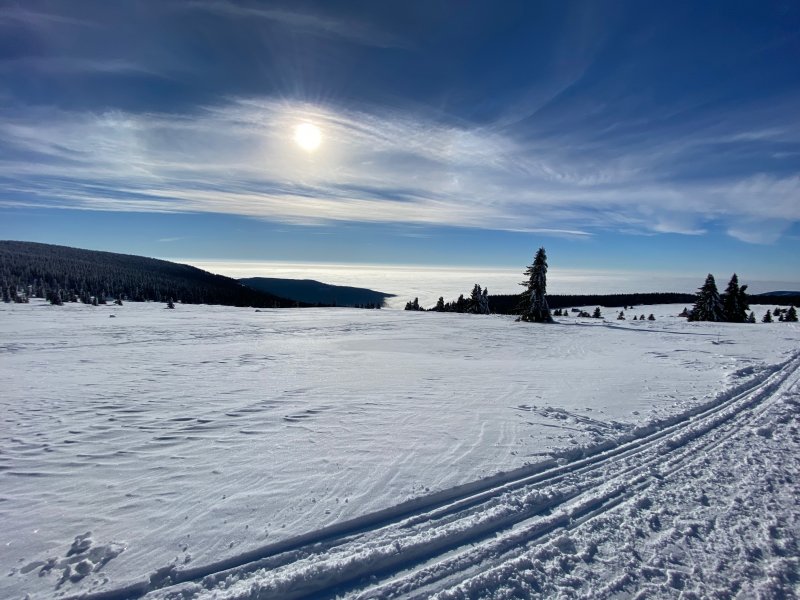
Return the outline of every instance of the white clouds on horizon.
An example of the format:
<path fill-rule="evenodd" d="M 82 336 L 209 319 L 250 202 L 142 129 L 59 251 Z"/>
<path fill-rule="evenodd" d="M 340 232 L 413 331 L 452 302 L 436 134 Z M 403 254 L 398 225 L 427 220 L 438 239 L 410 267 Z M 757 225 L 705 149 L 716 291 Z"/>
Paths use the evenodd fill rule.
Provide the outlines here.
<path fill-rule="evenodd" d="M 662 152 L 673 155 L 709 136 L 706 131 L 652 152 L 598 154 L 590 157 L 568 153 L 564 140 L 521 140 L 496 128 L 445 123 L 402 113 L 346 110 L 267 99 L 235 99 L 191 115 L 107 113 L 74 113 L 42 109 L 0 118 L 3 158 L 0 162 L 0 178 L 4 184 L 0 205 L 44 205 L 89 210 L 228 213 L 291 223 L 312 225 L 345 221 L 469 227 L 583 237 L 602 230 L 700 235 L 716 224 L 737 239 L 753 243 L 771 243 L 800 218 L 800 176 L 746 175 L 719 180 L 665 180 L 653 174 Z M 291 141 L 294 124 L 311 120 L 323 130 L 323 145 L 317 154 L 306 154 Z M 754 129 L 726 132 L 728 138 L 766 135 Z"/>

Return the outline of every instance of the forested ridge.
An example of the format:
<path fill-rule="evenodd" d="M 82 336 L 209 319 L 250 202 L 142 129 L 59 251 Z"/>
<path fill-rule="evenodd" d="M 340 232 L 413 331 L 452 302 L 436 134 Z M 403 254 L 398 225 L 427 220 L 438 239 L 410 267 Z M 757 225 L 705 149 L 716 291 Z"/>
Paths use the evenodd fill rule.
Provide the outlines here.
<path fill-rule="evenodd" d="M 664 304 L 685 304 L 690 307 L 696 300 L 697 295 L 689 293 L 656 292 L 654 293 L 635 293 L 572 295 L 547 294 L 547 300 L 551 309 L 587 306 L 617 307 Z M 489 300 L 492 312 L 499 314 L 518 314 L 520 310 L 520 295 L 516 294 L 490 295 Z M 792 293 L 782 294 L 762 294 L 750 296 L 751 302 L 758 304 L 785 306 L 800 304 L 800 295 Z"/>
<path fill-rule="evenodd" d="M 0 241 L 0 283 L 4 296 L 13 293 L 23 297 L 58 298 L 62 301 L 90 301 L 95 298 L 101 303 L 111 299 L 165 302 L 171 300 L 188 304 L 209 304 L 262 307 L 280 307 L 297 306 L 296 302 L 248 288 L 232 278 L 213 274 L 191 266 L 145 257 L 22 241 Z"/>
<path fill-rule="evenodd" d="M 696 295 L 687 293 L 621 293 L 619 294 L 600 294 L 570 295 L 548 294 L 547 299 L 549 307 L 553 309 L 595 305 L 606 307 L 623 307 L 631 305 L 643 305 L 681 303 L 691 304 L 695 301 Z M 506 295 L 490 295 L 489 300 L 493 312 L 501 314 L 517 314 L 520 310 L 521 298 L 519 294 L 508 294 Z"/>

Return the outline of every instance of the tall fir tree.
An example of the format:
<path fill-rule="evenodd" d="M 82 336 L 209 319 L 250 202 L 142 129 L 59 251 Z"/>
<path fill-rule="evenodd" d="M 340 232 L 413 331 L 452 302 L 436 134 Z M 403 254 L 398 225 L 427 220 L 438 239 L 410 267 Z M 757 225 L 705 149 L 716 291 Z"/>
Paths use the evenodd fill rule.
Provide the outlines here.
<path fill-rule="evenodd" d="M 532 264 L 526 268 L 525 274 L 528 279 L 520 284 L 526 287 L 522 300 L 523 311 L 520 318 L 524 321 L 544 323 L 552 323 L 553 319 L 546 300 L 546 277 L 548 265 L 545 248 L 540 247 L 535 256 Z"/>
<path fill-rule="evenodd" d="M 747 320 L 747 312 L 749 308 L 748 296 L 746 293 L 747 285 L 739 286 L 738 280 L 738 276 L 734 273 L 722 297 L 723 305 L 723 309 L 725 320 L 729 322 L 742 323 Z"/>
<path fill-rule="evenodd" d="M 480 300 L 480 314 L 490 314 L 489 300 L 488 293 L 488 288 L 484 288 Z"/>
<path fill-rule="evenodd" d="M 475 314 L 481 314 L 481 302 L 482 290 L 480 285 L 476 283 L 472 289 L 468 307 L 467 312 Z"/>
<path fill-rule="evenodd" d="M 715 322 L 724 321 L 725 317 L 722 302 L 717 289 L 714 277 L 709 273 L 703 285 L 699 290 L 697 296 L 697 300 L 690 315 L 690 320 L 695 321 L 710 321 Z"/>

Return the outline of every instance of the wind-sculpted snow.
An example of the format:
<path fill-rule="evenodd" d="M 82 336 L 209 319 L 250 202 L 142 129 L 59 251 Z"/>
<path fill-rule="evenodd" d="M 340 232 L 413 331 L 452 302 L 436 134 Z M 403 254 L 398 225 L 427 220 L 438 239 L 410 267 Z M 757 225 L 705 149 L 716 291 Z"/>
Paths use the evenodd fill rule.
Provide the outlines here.
<path fill-rule="evenodd" d="M 653 566 L 646 560 L 606 569 L 597 557 L 635 562 L 638 540 L 656 547 L 677 514 L 657 503 L 674 479 L 671 499 L 680 498 L 681 477 L 707 459 L 713 463 L 724 444 L 745 444 L 760 461 L 791 443 L 791 421 L 780 422 L 794 407 L 799 331 L 795 325 L 688 324 L 672 316 L 683 307 L 646 307 L 658 317 L 654 322 L 606 322 L 568 317 L 552 327 L 515 323 L 509 318 L 335 309 L 256 311 L 221 307 L 137 305 L 99 307 L 0 305 L 0 420 L 0 490 L 2 597 L 174 597 L 283 598 L 343 594 L 362 596 L 516 597 L 506 585 L 519 568 L 518 598 L 549 589 L 566 597 L 600 593 L 599 583 L 630 574 L 618 589 L 692 590 L 699 580 L 681 566 Z M 734 573 L 745 590 L 751 578 L 773 588 L 797 566 L 788 558 Z M 634 550 L 615 553 L 591 527 L 604 522 Z M 790 548 L 797 525 L 783 515 L 771 539 Z M 722 489 L 724 478 L 709 476 L 704 512 L 715 515 L 709 491 Z M 764 546 L 758 522 L 751 538 L 767 561 L 775 544 Z M 775 497 L 798 490 L 775 474 Z M 625 520 L 660 523 L 640 536 Z M 743 531 L 745 508 L 730 522 Z M 724 547 L 726 531 L 713 533 Z"/>

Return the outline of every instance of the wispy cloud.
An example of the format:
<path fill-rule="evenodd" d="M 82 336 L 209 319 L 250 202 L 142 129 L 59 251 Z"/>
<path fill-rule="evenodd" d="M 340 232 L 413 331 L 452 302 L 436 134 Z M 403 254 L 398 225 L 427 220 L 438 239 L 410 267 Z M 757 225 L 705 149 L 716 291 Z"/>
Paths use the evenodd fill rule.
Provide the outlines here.
<path fill-rule="evenodd" d="M 93 24 L 89 21 L 61 14 L 33 10 L 19 5 L 5 5 L 0 13 L 0 26 L 4 25 L 17 26 L 25 26 L 36 29 L 48 29 L 55 26 L 61 26 L 65 25 L 74 26 L 89 26 Z"/>
<path fill-rule="evenodd" d="M 28 56 L 5 60 L 0 60 L 0 72 L 10 70 L 15 71 L 21 69 L 46 73 L 70 74 L 75 73 L 120 74 L 138 74 L 163 77 L 163 75 L 148 67 L 125 59 L 101 58 L 90 58 L 59 56 Z"/>
<path fill-rule="evenodd" d="M 227 213 L 307 225 L 346 221 L 458 226 L 579 237 L 603 230 L 645 233 L 676 233 L 698 235 L 715 226 L 746 242 L 772 242 L 800 218 L 800 175 L 738 173 L 712 178 L 665 177 L 664 164 L 699 147 L 728 143 L 715 131 L 702 128 L 672 139 L 654 139 L 649 147 L 639 138 L 625 146 L 595 146 L 587 153 L 574 137 L 517 137 L 501 126 L 471 126 L 390 111 L 359 111 L 265 99 L 238 99 L 191 114 L 68 113 L 44 109 L 0 118 L 0 205 L 37 204 L 87 210 Z M 318 153 L 307 154 L 291 140 L 295 124 L 313 121 L 323 132 L 323 145 Z M 724 134 L 729 137 L 758 131 L 746 122 Z"/>
<path fill-rule="evenodd" d="M 224 0 L 197 0 L 188 2 L 182 5 L 184 9 L 209 12 L 220 16 L 234 19 L 261 20 L 271 22 L 285 28 L 324 37 L 331 37 L 367 46 L 386 48 L 395 47 L 400 48 L 408 46 L 408 42 L 398 35 L 378 29 L 371 25 L 353 18 L 345 19 L 328 16 L 318 13 L 309 13 L 270 7 L 263 5 L 248 6 Z"/>

